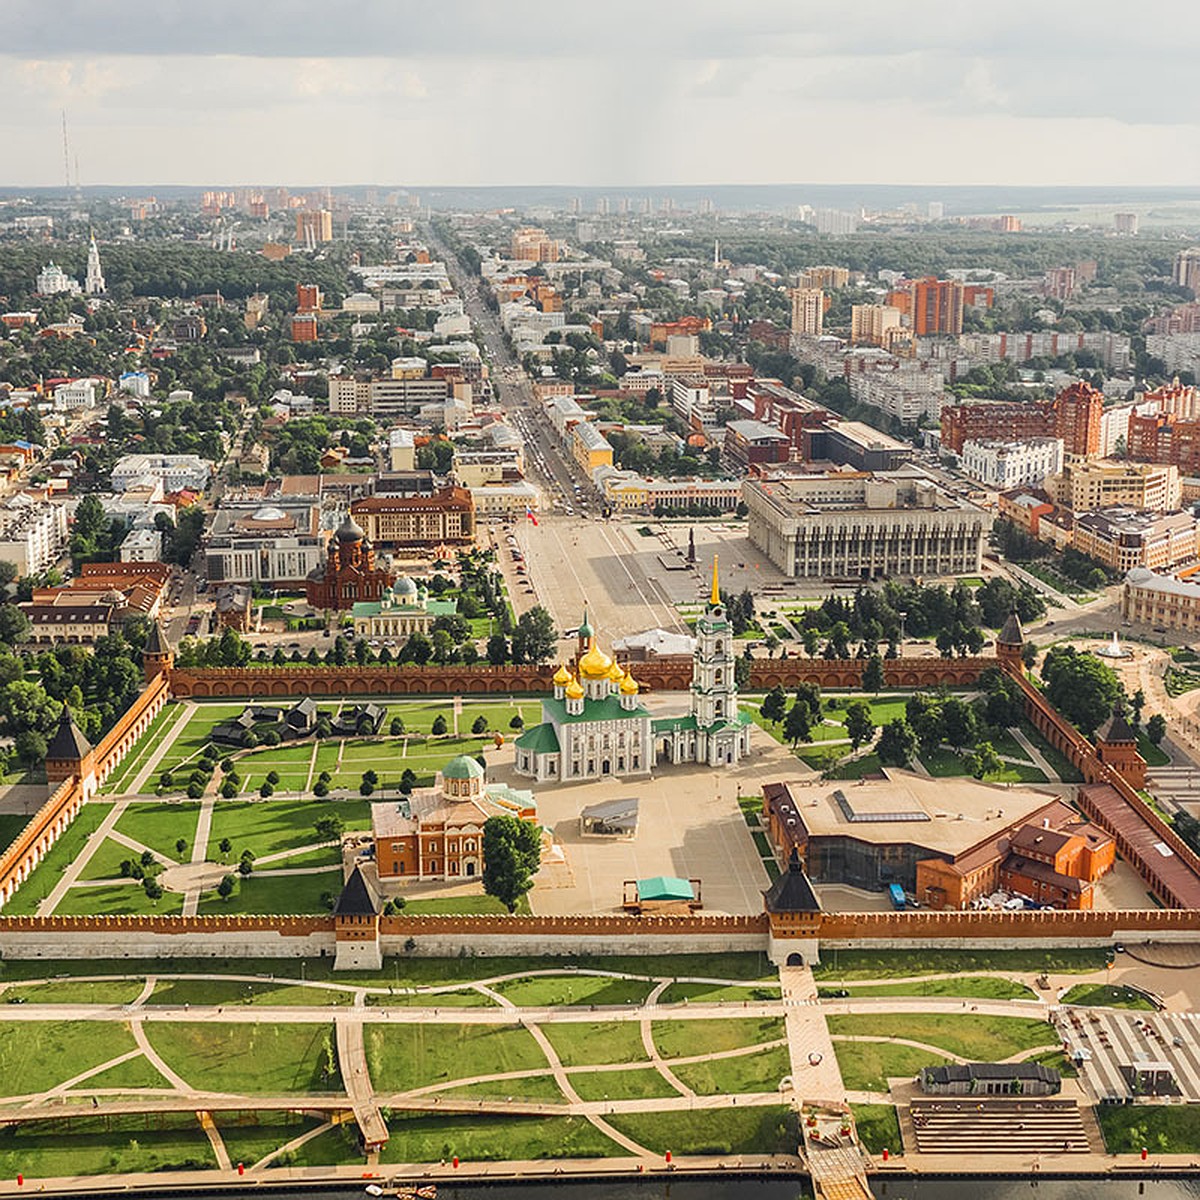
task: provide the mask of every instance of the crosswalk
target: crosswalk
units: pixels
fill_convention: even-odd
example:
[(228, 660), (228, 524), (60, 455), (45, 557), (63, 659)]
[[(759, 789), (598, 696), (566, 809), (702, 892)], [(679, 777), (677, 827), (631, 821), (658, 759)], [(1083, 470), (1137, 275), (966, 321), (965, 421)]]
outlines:
[(1083, 1011), (1067, 1008), (1054, 1012), (1052, 1019), (1070, 1058), (1080, 1058), (1080, 1078), (1096, 1101), (1130, 1099), (1134, 1094), (1129, 1080), (1120, 1068), (1140, 1061), (1160, 1061), (1169, 1064), (1181, 1097), (1190, 1102), (1200, 1101), (1200, 1015), (1193, 1013), (1139, 1013), (1116, 1009)]

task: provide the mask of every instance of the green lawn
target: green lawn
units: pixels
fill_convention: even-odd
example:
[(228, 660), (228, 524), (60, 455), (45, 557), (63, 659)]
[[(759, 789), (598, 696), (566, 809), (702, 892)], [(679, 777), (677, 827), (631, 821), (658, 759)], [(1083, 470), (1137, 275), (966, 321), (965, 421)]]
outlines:
[(178, 915), (182, 913), (183, 897), (181, 893), (166, 891), (156, 900), (149, 899), (140, 883), (130, 882), (99, 886), (77, 886), (69, 888), (54, 910), (54, 915), (141, 915), (145, 914)]
[(945, 747), (941, 747), (930, 753), (923, 753), (919, 756), (921, 761), (932, 776), (937, 777), (957, 777), (966, 776), (968, 772), (961, 754)]
[(181, 719), (186, 710), (180, 703), (167, 703), (116, 769), (100, 788), (101, 792), (121, 794), (129, 790), (137, 776), (158, 746), (174, 735), (176, 723)]
[(1029, 754), (1009, 730), (1001, 730), (994, 734), (990, 739), (993, 748), (1001, 757), (1017, 759), (1026, 762), (1030, 761)]
[[(184, 861), (190, 858), (200, 806), (197, 802), (164, 803), (152, 802), (131, 802), (116, 824), (115, 830), (173, 861)], [(182, 855), (176, 850), (175, 843), (181, 837), (188, 842)], [(126, 849), (126, 858), (134, 852)]]
[(315, 821), (326, 815), (339, 815), (348, 830), (370, 829), (370, 800), (329, 801), (309, 800), (272, 800), (266, 801), (220, 801), (215, 804), (207, 853), (209, 861), (222, 861), (218, 843), (226, 837), (234, 844), (226, 860), (235, 866), (243, 850), (249, 848), (259, 857), (280, 851), (306, 846), (319, 840), (313, 828)]
[(880, 774), (883, 770), (883, 764), (876, 753), (872, 752), (839, 766), (830, 771), (830, 777), (837, 779), (860, 779), (867, 775)]
[(144, 1056), (140, 1055), (110, 1067), (75, 1086), (74, 1091), (85, 1093), (100, 1089), (116, 1089), (169, 1088), (170, 1084)]
[(892, 1156), (903, 1152), (898, 1118), (894, 1106), (879, 1104), (851, 1104), (851, 1108), (859, 1140), (868, 1153), (878, 1154), (887, 1148)]
[(347, 1124), (339, 1125), (311, 1139), (295, 1150), (291, 1156), (291, 1165), (295, 1167), (321, 1167), (341, 1165), (365, 1165), (365, 1157), (357, 1143), (357, 1128), (352, 1121)]
[(200, 915), (236, 914), (240, 913), (296, 915), (325, 913), (330, 910), (323, 897), (329, 896), (335, 900), (343, 888), (343, 874), (340, 866), (315, 874), (293, 875), (272, 875), (255, 873), (245, 878), (233, 871), (237, 879), (235, 890), (228, 898), (222, 898), (215, 890), (201, 895), (198, 911)]
[(1158, 746), (1154, 745), (1144, 733), (1139, 733), (1137, 740), (1137, 747), (1138, 751), (1149, 766), (1163, 766), (1170, 762), (1169, 756)]
[(440, 1090), (435, 1095), (448, 1098), (475, 1098), (498, 1099), (508, 1098), (551, 1103), (565, 1103), (565, 1098), (551, 1073), (513, 1079), (484, 1081)]
[(564, 1066), (574, 1066), (645, 1062), (650, 1060), (642, 1043), (639, 1023), (631, 1021), (613, 1022), (545, 1023), (543, 1031)]
[(83, 807), (73, 822), (59, 838), (36, 869), (5, 905), (3, 910), (4, 916), (21, 916), (34, 914), (40, 901), (45, 898), (58, 882), (61, 875), (81, 853), (85, 844), (111, 810), (112, 804), (91, 802)]
[(698, 1053), (713, 1053), (781, 1039), (785, 1036), (783, 1018), (767, 1017), (763, 1018), (738, 1018), (705, 1020), (701, 1022), (682, 1020), (653, 1022), (652, 1030), (655, 1046), (663, 1058), (689, 1057)]
[(814, 976), (820, 981), (865, 982), (903, 977), (936, 974), (967, 974), (990, 971), (1032, 973), (1086, 973), (1104, 969), (1109, 957), (1108, 952), (1098, 948), (1036, 949), (980, 951), (906, 949), (901, 954), (893, 950), (848, 950), (832, 949), (821, 963), (812, 967)]
[[(966, 997), (996, 999), (1034, 999), (1038, 996), (1032, 989), (1016, 981), (998, 977), (978, 976), (955, 976), (950, 978), (937, 978), (900, 983), (854, 986), (849, 989), (853, 997), (880, 995), (914, 996), (918, 995)], [(839, 989), (825, 987), (818, 990), (822, 995), (827, 996)]]
[(572, 1072), (569, 1077), (572, 1085), (582, 1100), (601, 1101), (607, 1099), (651, 1099), (672, 1097), (679, 1094), (654, 1067), (618, 1071)]
[(95, 1004), (118, 1005), (132, 1003), (141, 991), (143, 983), (140, 979), (122, 980), (50, 980), (38, 983), (5, 985), (1, 998), (6, 1002), (15, 997), (22, 997), (26, 1002), (40, 1004)]
[(275, 1006), (316, 1006), (349, 1005), (354, 997), (351, 992), (325, 988), (308, 987), (286, 980), (259, 980), (252, 982), (236, 979), (166, 978), (159, 980), (146, 1003), (150, 1006), (206, 1005), (217, 1006), (248, 1003)]
[(317, 1126), (320, 1122), (315, 1118), (287, 1112), (259, 1112), (240, 1122), (234, 1114), (218, 1114), (215, 1119), (232, 1164), (242, 1163), (249, 1168), (279, 1147)]
[(753, 1092), (776, 1092), (781, 1079), (791, 1074), (791, 1062), (788, 1047), (784, 1045), (761, 1050), (755, 1053), (697, 1063), (672, 1066), (672, 1071), (686, 1085), (701, 1095), (726, 1094)]
[(718, 1110), (678, 1111), (626, 1114), (606, 1118), (612, 1126), (647, 1148), (661, 1154), (669, 1150), (675, 1155), (750, 1154), (795, 1154), (800, 1138), (793, 1113), (784, 1105), (744, 1109), (726, 1108)]
[(381, 1163), (438, 1162), (456, 1156), (464, 1163), (519, 1159), (588, 1158), (623, 1155), (627, 1153), (582, 1117), (509, 1117), (442, 1114), (434, 1117), (393, 1114), (389, 1121), (389, 1142), (380, 1157)]
[(69, 1137), (64, 1136), (59, 1122), (33, 1122), (0, 1131), (0, 1172), (11, 1180), (21, 1171), (27, 1179), (77, 1175), (103, 1175), (216, 1167), (215, 1157), (207, 1137), (192, 1114), (156, 1114), (152, 1117), (81, 1118), (71, 1123)]
[(651, 981), (616, 979), (600, 976), (571, 974), (513, 980), (495, 985), (495, 991), (520, 1007), (539, 1007), (588, 1004), (597, 1005), (634, 1005), (643, 1003), (656, 984)]
[(1084, 1006), (1100, 1006), (1145, 1011), (1154, 1011), (1154, 1005), (1144, 996), (1126, 987), (1092, 984), (1078, 984), (1068, 990), (1061, 998), (1063, 1003)]
[(277, 1025), (262, 1023), (146, 1023), (147, 1038), (166, 1063), (196, 1089), (257, 1094), (274, 1094), (337, 1091), (342, 1087), (336, 1061), (333, 1027), (329, 1024)]
[(844, 1083), (848, 1090), (887, 1092), (889, 1078), (912, 1079), (923, 1066), (945, 1065), (950, 1060), (934, 1053), (913, 1047), (886, 1043), (855, 1043), (835, 1040), (833, 1044)]
[(704, 983), (673, 983), (666, 988), (659, 998), (659, 1004), (680, 1003), (686, 1001), (693, 1003), (708, 1003), (780, 1000), (781, 990), (778, 985), (763, 984), (751, 986), (727, 985)]
[(79, 880), (94, 880), (119, 878), (121, 874), (120, 865), (122, 861), (140, 861), (140, 853), (107, 837), (86, 862), (79, 876)]
[[(248, 702), (234, 703), (202, 703), (181, 728), (177, 724), (172, 728), (170, 745), (155, 768), (153, 783), (164, 772), (174, 772), (183, 763), (198, 758), (201, 750), (209, 744), (212, 729), (215, 724), (240, 715)], [(138, 746), (134, 746), (134, 753), (138, 753)]]
[(77, 1021), (19, 1022), (0, 1021), (0, 1073), (9, 1081), (4, 1090), (11, 1095), (37, 1093), (47, 1090), (89, 1069), (136, 1048), (136, 1044), (127, 1025), (115, 1022), (96, 1023)]
[(1094, 1110), (1103, 1134), (1107, 1151), (1117, 1154), (1139, 1154), (1143, 1146), (1153, 1153), (1193, 1154), (1200, 1151), (1200, 1105), (1190, 1104), (1166, 1107), (1137, 1105), (1133, 1106), (1099, 1105)]
[[(421, 914), (500, 915), (507, 913), (507, 908), (495, 898), (481, 892), (458, 896), (448, 896), (406, 901), (404, 912), (413, 915)], [(515, 911), (517, 915), (528, 915), (530, 911), (528, 896), (522, 896), (519, 900)]]
[(831, 1015), (826, 1018), (830, 1034), (837, 1035), (901, 1038), (934, 1046), (966, 1059), (988, 1062), (999, 1061), (1024, 1050), (1053, 1044), (1058, 1040), (1054, 1031), (1045, 1021), (1019, 1017), (1003, 1017), (965, 1013), (961, 1014), (879, 1014), (857, 1013)]
[(547, 1069), (545, 1056), (529, 1031), (519, 1027), (424, 1023), (420, 1025), (368, 1025), (365, 1031), (366, 1051), (373, 1088), (381, 1092), (400, 1092), (436, 1083), (469, 1078), (476, 1075)]
[(27, 815), (14, 813), (2, 813), (0, 817), (0, 854), (10, 846), (29, 823), (31, 817)]

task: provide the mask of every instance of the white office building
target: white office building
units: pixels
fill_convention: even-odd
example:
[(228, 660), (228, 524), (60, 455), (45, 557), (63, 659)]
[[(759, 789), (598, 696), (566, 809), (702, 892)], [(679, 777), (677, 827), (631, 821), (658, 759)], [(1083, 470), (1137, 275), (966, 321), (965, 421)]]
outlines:
[(130, 454), (119, 459), (112, 471), (112, 491), (122, 492), (144, 480), (161, 480), (164, 492), (174, 492), (185, 488), (200, 491), (208, 485), (212, 470), (212, 464), (197, 455), (187, 454), (166, 455), (162, 454)]
[(13, 563), (19, 577), (39, 573), (53, 566), (67, 545), (68, 535), (67, 512), (65, 506), (51, 503), (40, 503), (19, 495), (0, 508), (0, 561)]
[(968, 475), (989, 487), (1002, 491), (1026, 485), (1041, 487), (1047, 477), (1059, 474), (1062, 470), (1064, 449), (1062, 438), (1032, 438), (1025, 440), (979, 439), (965, 441), (960, 459), (962, 468)]

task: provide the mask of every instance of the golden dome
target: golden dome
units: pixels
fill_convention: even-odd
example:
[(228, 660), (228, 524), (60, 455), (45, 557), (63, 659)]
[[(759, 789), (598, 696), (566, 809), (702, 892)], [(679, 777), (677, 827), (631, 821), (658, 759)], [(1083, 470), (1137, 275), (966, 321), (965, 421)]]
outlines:
[(577, 680), (572, 677), (570, 681), (566, 686), (565, 691), (566, 698), (572, 700), (584, 698), (584, 690)]
[(636, 695), (639, 691), (639, 685), (631, 676), (628, 671), (624, 671), (620, 686), (620, 690), (623, 695)]
[(581, 677), (592, 679), (600, 679), (607, 676), (612, 665), (612, 659), (597, 648), (594, 636), (590, 640), (588, 649), (579, 660), (579, 670)]
[(564, 665), (560, 665), (553, 678), (553, 683), (557, 686), (565, 686), (572, 678), (571, 674)]
[(626, 673), (620, 665), (614, 661), (608, 672), (608, 678), (615, 683), (620, 683), (625, 676)]

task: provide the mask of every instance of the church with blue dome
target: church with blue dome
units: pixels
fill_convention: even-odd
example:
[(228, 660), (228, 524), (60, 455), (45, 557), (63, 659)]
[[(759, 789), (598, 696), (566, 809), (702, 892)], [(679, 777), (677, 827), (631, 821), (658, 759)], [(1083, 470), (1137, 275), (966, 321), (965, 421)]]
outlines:
[(579, 649), (573, 670), (563, 664), (553, 676), (554, 696), (542, 702), (542, 721), (524, 732), (515, 742), (516, 773), (544, 781), (580, 782), (610, 777), (647, 775), (661, 763), (695, 763), (716, 766), (735, 764), (749, 749), (751, 721), (738, 707), (732, 627), (720, 595), (715, 559), (710, 599), (697, 622), (689, 714), (655, 719), (640, 699), (640, 687), (630, 671), (601, 650), (586, 614), (579, 630)]

